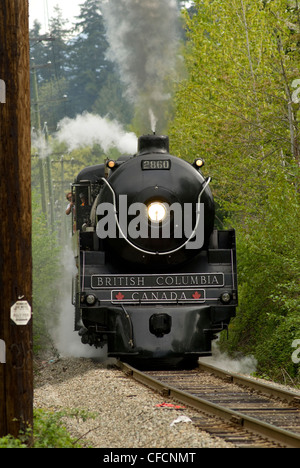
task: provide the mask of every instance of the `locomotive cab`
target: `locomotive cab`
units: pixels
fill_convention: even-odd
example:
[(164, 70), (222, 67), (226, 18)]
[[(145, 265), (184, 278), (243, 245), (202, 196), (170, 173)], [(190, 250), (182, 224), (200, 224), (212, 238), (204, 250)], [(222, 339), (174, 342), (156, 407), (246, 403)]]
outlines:
[(140, 138), (137, 154), (122, 157), (118, 160), (84, 169), (78, 176), (73, 186), (76, 197), (76, 232), (74, 236), (75, 254), (78, 271), (73, 283), (73, 303), (75, 307), (75, 327), (84, 343), (97, 347), (107, 346), (109, 356), (142, 363), (181, 360), (195, 361), (198, 357), (211, 354), (211, 342), (219, 332), (227, 328), (237, 305), (237, 288), (235, 234), (234, 230), (222, 231), (214, 229), (215, 208), (209, 178), (205, 178), (201, 172), (203, 161), (199, 158), (192, 165), (170, 154), (168, 136), (147, 135)]

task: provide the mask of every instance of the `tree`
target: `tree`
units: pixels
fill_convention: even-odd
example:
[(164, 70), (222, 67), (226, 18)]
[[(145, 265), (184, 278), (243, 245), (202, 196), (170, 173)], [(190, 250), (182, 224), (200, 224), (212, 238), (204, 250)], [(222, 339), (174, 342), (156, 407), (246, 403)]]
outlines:
[[(18, 436), (20, 430), (26, 431), (33, 420), (33, 370), (32, 347), (32, 322), (30, 308), (32, 300), (31, 216), (30, 133), (30, 110), (28, 0), (3, 0), (0, 5), (0, 77), (6, 82), (6, 103), (0, 103), (0, 126), (1, 130), (0, 147), (0, 171), (2, 176), (0, 197), (1, 211), (0, 236), (0, 282), (1, 286), (0, 307), (0, 337), (6, 344), (6, 364), (0, 364), (0, 437), (8, 435)], [(12, 320), (11, 306), (25, 309), (25, 321)]]
[(68, 80), (70, 71), (69, 60), (69, 49), (67, 41), (68, 32), (65, 28), (66, 21), (63, 19), (61, 10), (57, 6), (55, 9), (55, 15), (50, 21), (50, 30), (48, 35), (41, 35), (40, 31), (41, 25), (35, 21), (33, 30), (30, 32), (31, 42), (31, 61), (32, 78), (31, 82), (32, 110), (32, 125), (36, 127), (37, 115), (35, 80), (36, 80), (38, 95), (38, 103), (41, 125), (42, 127), (47, 121), (49, 131), (52, 132), (56, 131), (58, 122), (68, 113), (68, 91), (69, 87)]
[[(291, 151), (291, 139), (298, 134), (295, 114), (290, 118), (291, 85), (298, 73), (296, 62), (291, 55), (284, 53), (284, 48), (290, 40), (290, 31), (286, 26), (285, 9), (281, 0), (275, 1), (265, 9), (261, 2), (250, 2), (246, 0), (235, 0), (229, 4), (219, 0), (209, 1), (197, 1), (198, 13), (191, 19), (187, 17), (187, 25), (189, 32), (189, 40), (186, 59), (189, 77), (180, 87), (176, 100), (178, 112), (171, 132), (172, 138), (182, 154), (192, 159), (200, 153), (206, 155), (217, 186), (216, 193), (222, 203), (229, 202), (231, 210), (242, 208), (253, 195), (258, 200), (258, 192), (263, 197), (267, 166), (277, 164), (279, 160), (295, 174), (297, 159), (297, 155)], [(232, 184), (232, 180), (236, 180), (236, 191)], [(244, 196), (240, 194), (242, 184)]]
[(51, 18), (49, 23), (50, 35), (54, 40), (47, 43), (48, 55), (48, 59), (52, 62), (53, 66), (52, 72), (54, 75), (57, 81), (62, 78), (67, 78), (69, 71), (68, 57), (69, 53), (68, 39), (68, 35), (69, 31), (66, 29), (66, 25), (67, 21), (63, 18), (61, 9), (57, 5), (54, 9), (55, 15)]
[[(84, 111), (97, 112), (103, 116), (108, 114), (112, 119), (116, 118), (127, 124), (132, 120), (132, 108), (123, 98), (124, 90), (114, 66), (106, 57), (108, 47), (102, 14), (97, 0), (87, 0), (82, 4), (80, 14), (73, 29), (69, 31), (64, 27), (66, 23), (59, 8), (55, 8), (55, 13), (49, 22), (50, 30), (48, 36), (41, 36), (40, 31), (41, 26), (35, 22), (31, 35), (31, 57), (35, 57), (32, 65), (35, 69), (37, 80), (40, 105), (40, 118), (42, 123), (47, 122), (50, 133), (56, 132), (58, 121), (67, 116), (71, 118)], [(34, 100), (34, 82), (32, 78), (32, 95)], [(35, 123), (35, 111), (33, 107), (32, 119)]]
[(86, 0), (81, 6), (80, 15), (74, 29), (78, 35), (70, 44), (70, 65), (72, 70), (70, 80), (70, 86), (69, 95), (72, 102), (71, 106), (73, 115), (87, 111), (91, 111), (93, 106), (102, 87), (107, 82), (108, 76), (113, 70), (113, 64), (107, 60), (105, 55), (108, 47), (103, 19), (101, 12), (99, 8), (99, 3), (95, 0)]
[(109, 119), (116, 120), (124, 124), (130, 125), (133, 118), (133, 107), (124, 97), (124, 87), (120, 81), (118, 75), (115, 71), (109, 74), (105, 83), (99, 91), (98, 96), (93, 105), (92, 111), (104, 116), (108, 116)]
[[(299, 337), (299, 247), (300, 243), (297, 214), (299, 210), (299, 102), (298, 97), (299, 75), (299, 39), (298, 30), (299, 4), (295, 1), (289, 9), (285, 0), (262, 1), (234, 0), (230, 3), (219, 0), (196, 0), (196, 15), (190, 17), (186, 15), (187, 30), (186, 61), (188, 77), (179, 87), (176, 97), (176, 116), (170, 130), (173, 152), (191, 161), (200, 155), (204, 158), (213, 181), (212, 186), (216, 200), (222, 210), (220, 215), (228, 217), (226, 224), (234, 225), (237, 232), (240, 305), (237, 318), (232, 325), (233, 332), (232, 346), (241, 351), (254, 353), (259, 359), (260, 370), (279, 378), (278, 368), (283, 365), (295, 376), (295, 369), (291, 366), (290, 351), (292, 340)], [(284, 344), (284, 350), (273, 351), (280, 340)]]

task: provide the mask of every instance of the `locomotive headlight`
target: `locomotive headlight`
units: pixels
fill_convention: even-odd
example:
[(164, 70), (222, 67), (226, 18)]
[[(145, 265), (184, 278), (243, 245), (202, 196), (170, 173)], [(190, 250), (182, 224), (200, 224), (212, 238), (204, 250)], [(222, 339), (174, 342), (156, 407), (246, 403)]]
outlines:
[(161, 222), (166, 218), (167, 214), (167, 209), (165, 205), (163, 203), (159, 202), (152, 202), (148, 207), (148, 215), (149, 219), (153, 222)]

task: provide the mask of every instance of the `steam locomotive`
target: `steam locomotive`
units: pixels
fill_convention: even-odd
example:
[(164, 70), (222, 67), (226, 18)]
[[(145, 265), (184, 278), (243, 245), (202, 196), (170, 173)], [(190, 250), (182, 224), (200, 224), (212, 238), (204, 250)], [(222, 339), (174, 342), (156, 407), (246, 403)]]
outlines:
[(195, 363), (199, 356), (211, 356), (211, 343), (221, 331), (227, 329), (237, 305), (237, 284), (235, 230), (215, 230), (215, 206), (210, 186), (210, 178), (205, 178), (201, 172), (204, 162), (200, 157), (191, 164), (169, 153), (169, 140), (167, 136), (145, 135), (139, 138), (137, 154), (122, 156), (117, 160), (108, 160), (103, 164), (85, 168), (78, 175), (73, 185), (73, 192), (75, 199), (73, 244), (78, 273), (73, 278), (73, 303), (75, 307), (75, 329), (79, 334), (83, 343), (100, 348), (107, 346), (107, 355), (137, 364)]

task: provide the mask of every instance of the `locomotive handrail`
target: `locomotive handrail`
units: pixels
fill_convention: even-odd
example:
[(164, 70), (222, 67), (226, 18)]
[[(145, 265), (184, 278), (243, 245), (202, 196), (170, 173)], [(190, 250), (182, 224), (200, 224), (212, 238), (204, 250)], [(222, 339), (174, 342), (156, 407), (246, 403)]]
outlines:
[(116, 195), (114, 190), (110, 183), (104, 177), (102, 179), (111, 191), (113, 198), (114, 211), (116, 223), (118, 228), (121, 235), (126, 241), (130, 246), (143, 253), (151, 255), (156, 255), (160, 256), (169, 255), (174, 253), (178, 251), (184, 247), (192, 240), (195, 235), (199, 225), (201, 212), (200, 207), (201, 198), (204, 192), (208, 186), (211, 180), (211, 177), (208, 177), (205, 181), (204, 185), (198, 196), (197, 207), (197, 218), (194, 230), (188, 239), (181, 245), (175, 249), (169, 251), (163, 252), (155, 252), (143, 249), (137, 246), (129, 240), (123, 231), (119, 223), (117, 214), (118, 214), (116, 203)]

